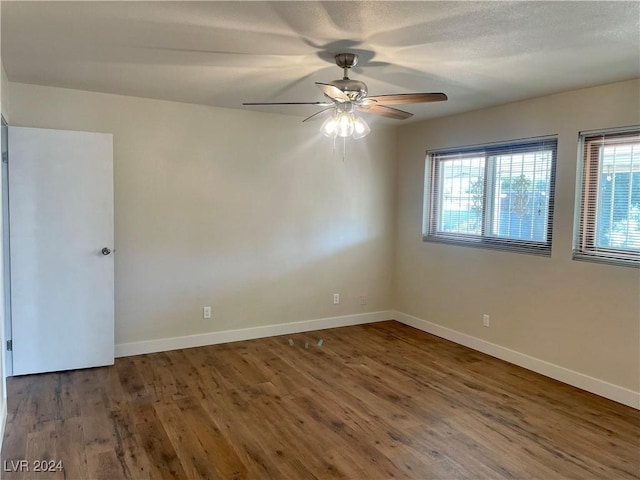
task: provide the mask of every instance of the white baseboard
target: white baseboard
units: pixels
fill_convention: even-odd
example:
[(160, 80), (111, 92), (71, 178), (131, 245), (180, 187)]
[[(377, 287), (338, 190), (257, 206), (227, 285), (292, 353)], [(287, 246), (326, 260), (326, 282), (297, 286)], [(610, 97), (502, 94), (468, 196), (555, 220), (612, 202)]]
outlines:
[(376, 312), (333, 317), (256, 327), (214, 332), (185, 336), (119, 344), (115, 344), (115, 356), (120, 357), (180, 349), (246, 340), (339, 327), (363, 324), (393, 319), (393, 311), (381, 311)]
[(455, 330), (447, 328), (413, 316), (396, 311), (393, 318), (402, 323), (500, 359), (554, 379), (620, 403), (640, 410), (640, 393), (551, 363), (504, 347)]

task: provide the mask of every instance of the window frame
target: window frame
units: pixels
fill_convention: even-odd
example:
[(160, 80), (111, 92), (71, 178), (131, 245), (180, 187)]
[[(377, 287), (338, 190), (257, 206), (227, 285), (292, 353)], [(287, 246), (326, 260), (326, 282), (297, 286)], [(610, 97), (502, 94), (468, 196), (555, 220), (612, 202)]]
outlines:
[[(599, 206), (598, 201), (600, 166), (600, 157), (599, 153), (596, 160), (585, 150), (596, 140), (588, 141), (600, 136), (606, 143), (605, 137), (614, 138), (640, 136), (640, 125), (625, 127), (585, 131), (578, 132), (578, 150), (576, 184), (576, 196), (574, 224), (574, 238), (572, 254), (572, 260), (592, 262), (613, 265), (640, 268), (640, 253), (629, 249), (610, 247), (599, 247), (595, 245), (596, 241), (595, 226), (597, 222)], [(595, 198), (595, 205), (589, 200)], [(636, 143), (630, 138), (628, 143)]]
[[(476, 247), (551, 257), (557, 159), (557, 134), (506, 141), (426, 151), (425, 166), (422, 238), (424, 242), (442, 243), (461, 246)], [(495, 177), (496, 171), (495, 161), (489, 161), (489, 158), (508, 153), (525, 153), (530, 146), (532, 152), (538, 151), (547, 146), (551, 148), (552, 154), (549, 176), (549, 194), (547, 214), (545, 221), (546, 241), (542, 242), (495, 236), (489, 233), (494, 224), (494, 195), (496, 181)], [(444, 155), (459, 155), (463, 158), (474, 156), (484, 156), (483, 196), (480, 234), (470, 234), (438, 231), (439, 211), (441, 207), (441, 192), (440, 163), (445, 159), (437, 157)]]

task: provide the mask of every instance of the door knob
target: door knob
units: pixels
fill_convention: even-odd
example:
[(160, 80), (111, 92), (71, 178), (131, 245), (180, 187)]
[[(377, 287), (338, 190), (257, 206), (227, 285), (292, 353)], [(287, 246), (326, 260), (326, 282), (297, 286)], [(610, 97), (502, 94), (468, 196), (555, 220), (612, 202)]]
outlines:
[(111, 249), (107, 248), (109, 247), (104, 247), (103, 249), (102, 247), (101, 253), (106, 256), (107, 254), (108, 256), (111, 252)]

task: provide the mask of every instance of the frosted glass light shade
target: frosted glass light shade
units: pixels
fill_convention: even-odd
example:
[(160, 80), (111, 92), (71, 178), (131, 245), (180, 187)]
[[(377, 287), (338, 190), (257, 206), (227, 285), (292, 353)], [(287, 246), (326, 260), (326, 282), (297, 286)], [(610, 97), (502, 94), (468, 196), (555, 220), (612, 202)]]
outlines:
[(337, 134), (337, 128), (338, 124), (337, 119), (337, 115), (333, 115), (323, 122), (321, 129), (321, 132), (326, 136), (331, 138), (335, 138)]
[(353, 115), (349, 113), (340, 113), (337, 122), (337, 135), (341, 137), (348, 137), (352, 135), (354, 131), (354, 124)]
[(354, 122), (354, 127), (353, 138), (356, 139), (362, 138), (370, 133), (370, 129), (367, 123), (361, 117), (357, 117)]

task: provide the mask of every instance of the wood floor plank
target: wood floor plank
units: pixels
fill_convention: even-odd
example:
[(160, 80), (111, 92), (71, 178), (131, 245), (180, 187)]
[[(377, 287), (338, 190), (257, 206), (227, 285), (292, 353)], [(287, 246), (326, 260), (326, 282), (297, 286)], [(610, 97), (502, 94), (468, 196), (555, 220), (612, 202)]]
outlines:
[(139, 431), (135, 422), (135, 417), (126, 407), (111, 413), (116, 434), (115, 452), (119, 460), (123, 466), (123, 470), (126, 474), (124, 478), (139, 480), (152, 480), (157, 477), (153, 477), (155, 470), (152, 466), (152, 462), (144, 448), (144, 441)]
[[(186, 429), (186, 434), (193, 437), (201, 447), (201, 462), (203, 466), (215, 467), (218, 477), (224, 479), (238, 479), (247, 478), (247, 470), (230, 443), (224, 436), (218, 426), (216, 419), (210, 417), (197, 400), (193, 399), (183, 399), (175, 403), (180, 413), (179, 419)], [(202, 476), (204, 478), (214, 478), (213, 473)], [(208, 462), (211, 457), (217, 458), (215, 463)]]
[(130, 478), (123, 469), (123, 466), (114, 449), (109, 449), (101, 452), (92, 452), (88, 454), (88, 459), (89, 477), (93, 480), (109, 480)]
[(183, 420), (183, 416), (179, 407), (174, 404), (163, 404), (155, 407), (159, 418), (165, 428), (187, 477), (193, 479), (216, 479), (221, 478), (214, 462), (210, 462), (205, 448), (198, 437), (190, 429), (191, 425), (189, 425)]
[(82, 418), (78, 416), (74, 416), (60, 421), (55, 427), (56, 437), (56, 457), (52, 459), (56, 462), (61, 462), (64, 472), (64, 478), (71, 479), (85, 480), (90, 478), (86, 456), (86, 450), (76, 451), (77, 445), (86, 445)]
[(136, 418), (136, 429), (143, 443), (142, 445), (149, 459), (152, 470), (151, 474), (152, 478), (188, 479), (180, 460), (159, 418), (157, 416), (153, 404), (144, 404), (137, 407), (134, 416), (131, 418)]
[(152, 395), (147, 389), (145, 383), (138, 367), (136, 364), (137, 357), (126, 357), (115, 363), (115, 367), (117, 371), (124, 391), (128, 398), (128, 401), (148, 401)]
[[(26, 458), (29, 463), (28, 468), (28, 473), (25, 473), (23, 478), (32, 478), (36, 477), (45, 480), (57, 480), (65, 478), (63, 470), (41, 471), (36, 471), (42, 460), (56, 462), (59, 460), (57, 439), (59, 434), (55, 428), (51, 428), (30, 433), (27, 435)], [(50, 426), (56, 421), (51, 421)]]
[(49, 478), (131, 480), (182, 479), (481, 479), (640, 479), (640, 412), (392, 321), (116, 359), (114, 367), (8, 378), (8, 415), (1, 457), (4, 462), (50, 458), (64, 461), (64, 471), (38, 473), (13, 470), (1, 472), (3, 480)]

